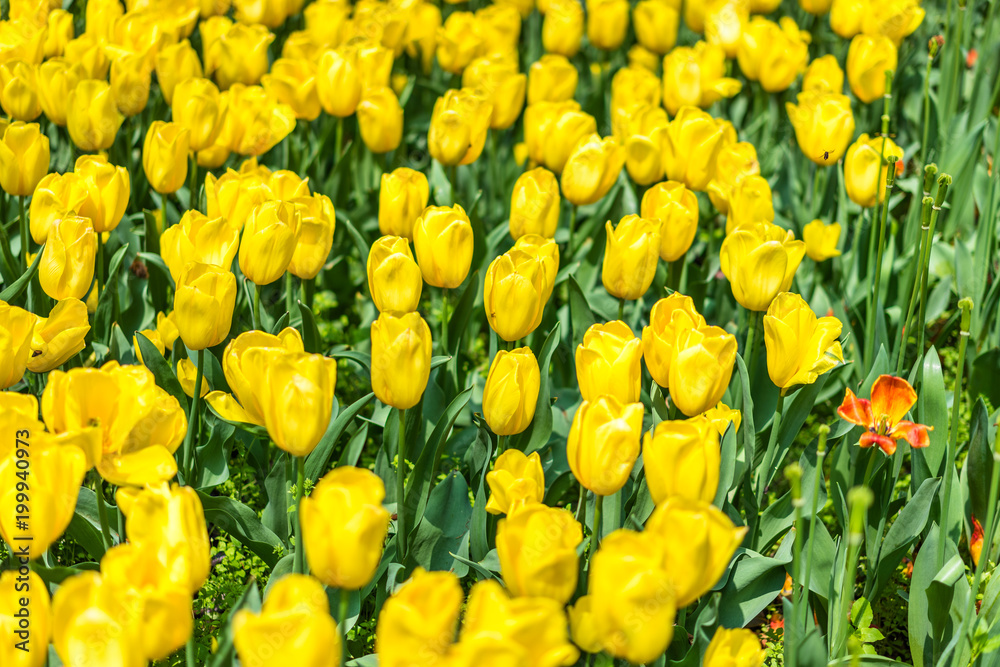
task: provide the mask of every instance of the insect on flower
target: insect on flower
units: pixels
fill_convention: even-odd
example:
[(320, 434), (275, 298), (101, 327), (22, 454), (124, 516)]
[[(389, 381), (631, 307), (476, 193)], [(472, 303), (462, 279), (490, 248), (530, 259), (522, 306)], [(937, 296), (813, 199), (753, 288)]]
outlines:
[(917, 394), (905, 379), (887, 375), (879, 375), (872, 387), (870, 400), (858, 398), (848, 387), (844, 400), (838, 410), (840, 417), (848, 422), (863, 426), (868, 430), (861, 436), (858, 444), (864, 449), (876, 445), (887, 455), (892, 455), (896, 449), (896, 444), (899, 439), (905, 440), (915, 449), (929, 446), (928, 432), (932, 427), (902, 419), (917, 401)]

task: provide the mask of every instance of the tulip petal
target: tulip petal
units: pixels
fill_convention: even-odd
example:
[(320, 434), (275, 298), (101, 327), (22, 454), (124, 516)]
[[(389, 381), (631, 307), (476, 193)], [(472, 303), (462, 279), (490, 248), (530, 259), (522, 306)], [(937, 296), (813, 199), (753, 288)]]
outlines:
[(933, 427), (904, 420), (897, 423), (890, 432), (890, 437), (905, 439), (913, 448), (921, 448), (929, 446), (930, 442), (928, 433)]
[(917, 396), (911, 385), (905, 379), (887, 375), (880, 375), (872, 386), (871, 397), (871, 406), (875, 415), (887, 417), (891, 426), (901, 421), (916, 402)]
[(117, 456), (105, 456), (97, 467), (98, 471), (106, 481), (119, 486), (142, 486), (168, 480), (177, 473), (177, 464), (173, 456), (167, 448), (159, 445), (154, 445), (128, 454)]
[(874, 421), (870, 400), (857, 398), (854, 393), (848, 388), (841, 406), (838, 407), (838, 413), (841, 418), (849, 422), (866, 427), (873, 427)]

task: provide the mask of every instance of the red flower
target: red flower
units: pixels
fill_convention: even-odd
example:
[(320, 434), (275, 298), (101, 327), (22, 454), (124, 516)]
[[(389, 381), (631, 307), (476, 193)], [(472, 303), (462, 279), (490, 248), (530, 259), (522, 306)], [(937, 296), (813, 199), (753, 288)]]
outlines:
[(973, 531), (969, 541), (969, 550), (973, 560), (974, 565), (978, 566), (979, 559), (983, 548), (984, 534), (983, 529), (979, 521), (973, 515), (971, 518)]
[(966, 58), (966, 67), (970, 69), (974, 67), (978, 59), (978, 53), (976, 49), (973, 48), (968, 51)]
[(871, 391), (871, 400), (857, 398), (851, 390), (847, 389), (844, 401), (838, 409), (840, 417), (851, 423), (866, 427), (867, 431), (861, 436), (859, 444), (863, 449), (876, 445), (887, 455), (895, 453), (897, 440), (904, 439), (914, 448), (921, 448), (929, 445), (928, 431), (933, 428), (902, 419), (917, 401), (916, 393), (907, 381), (901, 378), (882, 374), (875, 382)]

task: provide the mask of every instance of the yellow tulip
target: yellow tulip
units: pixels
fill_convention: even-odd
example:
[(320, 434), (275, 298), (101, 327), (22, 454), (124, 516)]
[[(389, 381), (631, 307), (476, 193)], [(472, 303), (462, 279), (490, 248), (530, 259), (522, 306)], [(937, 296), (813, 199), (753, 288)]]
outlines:
[(597, 131), (596, 121), (593, 116), (581, 111), (579, 105), (573, 101), (564, 102), (541, 102), (527, 108), (524, 116), (525, 134), (525, 141), (532, 159), (554, 172), (561, 173), (572, 151), (581, 140)]
[[(251, 384), (243, 367), (243, 361), (250, 350), (257, 348), (274, 348), (293, 353), (304, 351), (301, 335), (294, 329), (289, 327), (275, 335), (253, 330), (242, 333), (228, 344), (222, 359), (222, 363), (226, 381), (233, 392), (233, 396), (217, 390), (205, 397), (212, 409), (228, 421), (248, 423), (264, 426), (264, 409), (258, 393), (262, 389)], [(171, 319), (176, 316), (172, 312)]]
[(745, 527), (736, 528), (728, 517), (719, 509), (707, 503), (675, 497), (668, 500), (656, 508), (647, 523), (646, 532), (655, 536), (663, 548), (663, 567), (669, 574), (672, 581), (678, 607), (686, 607), (708, 591), (718, 582), (747, 531)]
[(627, 56), (628, 67), (642, 68), (647, 70), (654, 74), (658, 73), (661, 62), (659, 54), (649, 50), (639, 44), (634, 44), (629, 50)]
[(795, 130), (797, 141), (802, 152), (817, 165), (825, 166), (837, 163), (844, 154), (853, 136), (855, 124), (848, 97), (837, 93), (815, 92), (804, 92), (797, 95), (798, 105), (786, 102), (786, 111)]
[(759, 638), (752, 631), (745, 629), (726, 629), (720, 626), (716, 631), (705, 652), (703, 667), (760, 667), (764, 664), (766, 657), (766, 651), (761, 647)]
[(648, 289), (656, 272), (660, 246), (660, 222), (655, 219), (642, 218), (634, 214), (630, 214), (621, 219), (617, 227), (613, 228), (610, 221), (606, 222), (606, 244), (602, 267), (602, 281), (605, 288), (612, 296), (619, 299), (632, 300), (640, 299)]
[(640, 217), (660, 221), (660, 238), (659, 257), (665, 261), (672, 262), (682, 258), (693, 242), (697, 229), (699, 212), (697, 197), (680, 182), (667, 181), (650, 187), (643, 195), (640, 210)]
[(645, 104), (656, 108), (660, 105), (662, 89), (661, 81), (655, 74), (644, 68), (630, 66), (618, 70), (612, 78), (610, 107), (612, 116), (612, 128), (616, 137), (621, 139), (621, 133), (617, 130), (622, 124), (622, 117), (626, 118), (636, 105)]
[(160, 237), (161, 255), (168, 268), (175, 283), (179, 283), (183, 272), (187, 265), (193, 262), (213, 265), (226, 270), (230, 269), (239, 245), (239, 231), (220, 217), (211, 219), (196, 210), (188, 210), (181, 218), (180, 222), (166, 229)]
[(484, 288), (484, 305), (489, 325), (504, 340), (510, 342), (523, 338), (532, 332), (540, 324), (544, 307), (551, 292), (542, 261), (535, 255), (515, 247), (492, 262), (485, 277)]
[(166, 102), (172, 105), (173, 93), (178, 84), (190, 78), (203, 78), (202, 66), (196, 51), (191, 46), (189, 41), (186, 39), (166, 47), (157, 52), (155, 68), (160, 89)]
[(527, 87), (527, 101), (529, 105), (538, 102), (548, 101), (559, 102), (573, 99), (577, 87), (579, 75), (575, 66), (563, 55), (551, 53), (544, 55), (530, 66), (528, 74)]
[(717, 158), (726, 143), (734, 143), (735, 133), (729, 123), (720, 119), (715, 119), (706, 112), (697, 108), (688, 106), (681, 108), (662, 135), (662, 159), (667, 179), (683, 183), (691, 190), (705, 191), (714, 176)]
[(230, 24), (226, 30), (214, 36), (214, 39), (206, 39), (204, 29), (202, 32), (205, 76), (212, 76), (222, 90), (229, 89), (235, 82), (249, 86), (258, 83), (268, 69), (268, 46), (274, 39), (274, 35), (261, 25), (248, 26), (240, 23)]
[(294, 111), (296, 118), (311, 121), (319, 117), (320, 109), (320, 102), (317, 91), (317, 67), (308, 61), (280, 58), (273, 63), (268, 74), (263, 75), (261, 81), (266, 91), (280, 102), (287, 105)]
[(426, 207), (429, 196), (429, 186), (426, 176), (421, 172), (405, 167), (401, 167), (391, 172), (383, 173), (379, 193), (379, 228), (383, 235), (396, 236), (412, 239), (414, 224)]
[(0, 185), (7, 194), (14, 196), (24, 196), (31, 195), (42, 178), (48, 173), (50, 157), (49, 142), (48, 137), (40, 132), (39, 125), (34, 123), (28, 124), (16, 121), (4, 129), (0, 143)]
[(580, 139), (567, 160), (562, 175), (562, 188), (565, 198), (575, 205), (583, 205), (595, 203), (605, 196), (617, 180), (625, 161), (625, 149), (612, 138), (602, 138), (596, 133)]
[(512, 350), (499, 350), (492, 361), (483, 394), (483, 414), (492, 431), (500, 436), (512, 435), (523, 432), (531, 423), (534, 416), (540, 384), (540, 372), (536, 358), (528, 346)]
[(81, 66), (85, 73), (85, 79), (103, 80), (107, 78), (110, 62), (105, 49), (106, 42), (98, 39), (88, 33), (75, 38), (66, 44), (64, 56), (70, 62)]
[(31, 355), (27, 363), (28, 369), (36, 373), (47, 372), (59, 367), (84, 348), (86, 335), (91, 330), (86, 305), (78, 299), (66, 299), (58, 302), (49, 313), (47, 318), (37, 318), (32, 334)]
[(489, 121), (493, 105), (477, 90), (464, 88), (460, 90), (450, 89), (435, 102), (427, 137), (428, 150), (432, 157), (445, 166), (473, 163), (481, 154), (489, 127)]
[(65, 50), (67, 43), (75, 37), (74, 29), (73, 16), (68, 10), (58, 8), (50, 11), (46, 21), (47, 29), (44, 50), (46, 59), (61, 57)]
[(291, 661), (301, 667), (334, 667), (342, 650), (341, 645), (342, 640), (336, 624), (330, 614), (327, 594), (318, 580), (304, 574), (287, 574), (274, 584), (258, 615), (247, 609), (241, 609), (234, 615), (232, 623), (233, 640), (240, 662), (247, 667), (278, 667)]
[(516, 240), (527, 234), (535, 234), (548, 238), (554, 237), (559, 220), (560, 202), (558, 181), (553, 173), (540, 167), (521, 174), (515, 183), (511, 199), (510, 230), (511, 236)]
[[(179, 360), (176, 369), (176, 375), (182, 389), (189, 398), (193, 398), (197, 379), (197, 368), (190, 358)], [(199, 394), (202, 399), (210, 393), (210, 386), (203, 375), (200, 387)]]
[(110, 148), (124, 119), (115, 105), (114, 97), (108, 84), (102, 80), (88, 79), (82, 81), (70, 91), (67, 101), (67, 127), (72, 141), (80, 151), (102, 151)]
[(882, 97), (886, 92), (885, 79), (886, 70), (895, 72), (898, 62), (898, 53), (895, 44), (887, 37), (880, 35), (871, 36), (866, 34), (859, 34), (852, 39), (847, 57), (846, 68), (847, 76), (852, 92), (863, 103), (870, 103)]
[(741, 91), (742, 85), (737, 79), (725, 77), (725, 67), (726, 55), (720, 46), (699, 41), (693, 47), (678, 47), (665, 56), (663, 63), (663, 103), (668, 112), (675, 116), (684, 105), (707, 108), (720, 99), (732, 97)]
[(296, 122), (293, 110), (268, 95), (261, 86), (245, 86), (240, 83), (234, 83), (223, 95), (227, 110), (223, 118), (222, 125), (217, 143), (229, 151), (248, 156), (256, 156), (265, 153), (289, 135), (294, 128)]
[(666, 388), (669, 386), (670, 366), (675, 351), (676, 341), (681, 331), (707, 326), (704, 317), (698, 313), (691, 298), (676, 292), (656, 302), (650, 311), (650, 324), (643, 329), (642, 338), (643, 356), (650, 374), (659, 386)]
[(807, 12), (815, 15), (820, 16), (829, 12), (833, 0), (798, 0), (798, 3), (801, 8)]
[(730, 383), (736, 356), (737, 344), (734, 336), (715, 326), (700, 326), (695, 328), (684, 328), (677, 333), (670, 362), (668, 382), (671, 400), (684, 415), (692, 416), (702, 413), (718, 404)]
[(377, 475), (365, 469), (344, 466), (333, 469), (318, 481), (311, 495), (303, 499), (301, 505), (302, 541), (311, 572), (328, 586), (357, 591), (370, 582), (381, 559), (384, 541), (388, 531), (390, 514), (382, 505), (385, 495), (384, 483)]
[(844, 179), (846, 191), (850, 199), (859, 205), (866, 208), (875, 206), (885, 199), (887, 169), (889, 168), (888, 157), (894, 155), (897, 159), (895, 165), (897, 178), (903, 173), (903, 151), (890, 137), (871, 137), (865, 132), (847, 150), (844, 163)]
[(261, 1), (247, 0), (233, 0), (234, 16), (237, 21), (248, 25), (261, 24), (271, 29), (279, 28), (289, 16), (288, 7), (291, 3), (280, 0), (265, 0)]
[(866, 2), (860, 13), (861, 30), (867, 35), (883, 35), (891, 39), (898, 48), (904, 38), (910, 35), (920, 26), (925, 16), (925, 11), (920, 5), (919, 0), (892, 0), (887, 2)]
[(34, 121), (42, 112), (39, 99), (37, 73), (37, 66), (21, 61), (7, 61), (0, 64), (0, 105), (8, 116), (15, 120), (24, 121)]
[(452, 207), (440, 206), (427, 207), (416, 221), (413, 228), (413, 238), (416, 257), (425, 281), (432, 286), (444, 288), (455, 288), (463, 283), (471, 266), (473, 250), (473, 232), (469, 218), (460, 205), (456, 204)]
[(870, 0), (833, 0), (830, 12), (830, 24), (833, 31), (844, 39), (850, 39), (861, 32), (863, 18), (866, 13), (872, 11)]
[(167, 349), (173, 349), (173, 344), (179, 335), (179, 333), (173, 320), (173, 314), (166, 315), (158, 311), (156, 319), (156, 331), (160, 336), (164, 344)]
[(266, 285), (276, 281), (284, 274), (292, 258), (300, 233), (300, 215), (294, 204), (278, 201), (267, 201), (253, 209), (245, 224), (238, 254), (240, 268), (244, 275), (257, 285)]
[(494, 3), (479, 9), (475, 12), (475, 16), (481, 44), (481, 52), (487, 56), (516, 52), (519, 42), (522, 19), (518, 10), (508, 4)]
[(180, 189), (186, 183), (190, 142), (190, 131), (178, 123), (158, 121), (152, 123), (147, 131), (142, 154), (144, 171), (151, 188), (163, 194), (170, 194)]
[(510, 514), (516, 507), (543, 502), (545, 488), (544, 475), (539, 455), (536, 451), (527, 456), (519, 450), (509, 449), (498, 456), (491, 472), (487, 473), (486, 478), (490, 491), (490, 496), (486, 508), (490, 514)]
[(726, 222), (726, 233), (730, 234), (739, 227), (745, 225), (751, 225), (762, 222), (773, 222), (774, 218), (773, 197), (770, 186), (764, 178), (757, 174), (745, 176), (739, 180), (733, 188), (729, 196), (729, 210)]
[(415, 58), (419, 57), (423, 73), (427, 76), (431, 72), (435, 55), (438, 31), (442, 24), (441, 11), (438, 6), (428, 2), (419, 2), (413, 7), (407, 30), (407, 40), (406, 51), (410, 56)]
[(492, 106), (488, 127), (497, 130), (507, 129), (519, 118), (524, 105), (527, 76), (518, 72), (517, 62), (504, 55), (499, 54), (476, 59), (462, 72), (462, 89), (478, 89)]
[(207, 206), (206, 211), (209, 218), (221, 217), (237, 230), (243, 228), (252, 211), (262, 204), (273, 199), (273, 194), (270, 189), (268, 182), (256, 173), (243, 173), (230, 169), (223, 176), (216, 178), (212, 173), (206, 174), (205, 189)]
[(794, 386), (814, 383), (818, 377), (844, 362), (841, 346), (838, 340), (843, 324), (835, 317), (817, 317), (800, 295), (784, 291), (775, 298), (763, 319), (768, 370), (773, 383), (784, 393)]
[(466, 606), (464, 623), (460, 632), (458, 644), (453, 647), (457, 665), (470, 666), (494, 664), (524, 667), (567, 667), (574, 664), (579, 656), (577, 649), (569, 642), (567, 621), (562, 604), (550, 598), (536, 597), (517, 597), (512, 599), (496, 580), (483, 580), (472, 586)]
[(735, 300), (750, 311), (765, 311), (777, 294), (788, 290), (805, 251), (805, 243), (795, 240), (793, 233), (768, 222), (760, 222), (741, 226), (728, 235), (723, 242), (720, 253), (721, 270), (730, 282)]
[(352, 115), (355, 111), (361, 98), (361, 80), (353, 63), (336, 50), (326, 50), (320, 58), (316, 74), (316, 91), (321, 105), (326, 113), (342, 118)]
[(227, 268), (194, 262), (189, 262), (183, 271), (174, 295), (174, 311), (173, 316), (181, 338), (190, 350), (200, 350), (217, 345), (226, 339), (231, 328), (237, 288), (235, 275)]
[[(692, 32), (701, 34), (705, 32), (705, 15), (707, 10), (711, 7), (711, 3), (707, 2), (693, 2), (689, 3), (684, 3), (684, 19), (685, 23)], [(680, 3), (678, 3), (678, 8), (680, 7)]]
[(357, 114), (362, 140), (372, 153), (385, 153), (396, 149), (400, 144), (402, 137), (403, 110), (395, 93), (389, 87), (380, 87), (365, 91), (357, 108)]
[(634, 664), (650, 663), (662, 655), (672, 640), (677, 606), (670, 573), (663, 565), (663, 548), (653, 535), (623, 529), (613, 532), (604, 539), (592, 561), (588, 585), (588, 596), (593, 638), (611, 655), (624, 658)]
[(544, 16), (542, 28), (542, 43), (546, 52), (572, 58), (579, 52), (584, 28), (584, 14), (582, 6), (579, 0), (550, 0)]
[(172, 117), (174, 123), (189, 130), (189, 149), (196, 152), (209, 148), (215, 143), (222, 127), (222, 118), (225, 111), (219, 90), (210, 80), (200, 77), (188, 79), (176, 85), (172, 105)]
[(380, 312), (398, 312), (403, 313), (416, 311), (419, 305), (423, 282), (420, 270), (413, 258), (407, 240), (401, 237), (383, 236), (372, 245), (367, 262), (368, 285), (373, 301)]
[[(46, 585), (36, 572), (28, 570), (23, 576), (13, 569), (3, 572), (0, 576), (0, 624), (7, 639), (0, 647), (0, 659), (10, 667), (43, 667), (47, 661), (52, 622), (51, 605)], [(22, 628), (22, 621), (28, 627)]]
[(593, 598), (590, 594), (580, 597), (568, 610), (572, 641), (583, 651), (589, 653), (600, 653), (603, 649), (602, 639), (597, 635), (594, 619)]
[(729, 198), (735, 185), (745, 176), (760, 173), (756, 150), (753, 145), (747, 142), (728, 143), (721, 148), (717, 156), (714, 175), (707, 188), (710, 199), (714, 207), (722, 214), (727, 214), (729, 209)]
[(731, 423), (735, 431), (738, 430), (742, 421), (742, 416), (739, 410), (730, 408), (721, 401), (717, 406), (689, 419), (689, 421), (698, 421), (705, 420), (717, 431), (720, 437), (724, 436)]
[(311, 196), (293, 198), (289, 200), (297, 209), (299, 216), (299, 237), (287, 271), (304, 280), (315, 278), (323, 267), (331, 251), (336, 222), (335, 212), (332, 202), (326, 195), (316, 193)]
[(443, 26), (437, 29), (437, 42), (436, 55), (439, 66), (445, 71), (454, 74), (461, 74), (464, 69), (476, 56), (482, 48), (482, 40), (480, 36), (478, 23), (473, 12), (455, 11), (450, 14), (444, 22)]
[(634, 182), (639, 185), (650, 185), (661, 180), (663, 176), (663, 168), (660, 149), (662, 141), (661, 136), (666, 130), (668, 120), (666, 112), (659, 106), (653, 107), (642, 102), (632, 107), (631, 114), (622, 116), (623, 122), (619, 123), (619, 131), (624, 137), (624, 142), (626, 159), (625, 164), (627, 172)]
[(642, 342), (634, 336), (629, 326), (620, 320), (603, 324), (594, 324), (586, 332), (582, 343), (577, 347), (576, 356), (577, 378), (584, 401), (595, 401), (602, 395), (611, 395), (625, 403), (636, 403), (640, 397)]
[(813, 261), (821, 262), (834, 257), (840, 256), (841, 252), (837, 247), (841, 232), (841, 225), (836, 222), (827, 225), (821, 220), (817, 219), (805, 225), (802, 232), (806, 253)]
[(430, 371), (432, 342), (430, 330), (427, 324), (417, 312), (402, 314), (382, 313), (371, 326), (371, 378), (373, 390), (381, 402), (404, 411), (419, 403), (426, 387)]
[(83, 155), (77, 159), (74, 170), (81, 180), (82, 185), (86, 188), (87, 197), (80, 205), (79, 214), (92, 220), (95, 231), (102, 234), (114, 230), (122, 219), (128, 204), (130, 195), (130, 179), (128, 170), (123, 167), (110, 164), (105, 157), (98, 155)]
[(743, 30), (750, 18), (751, 2), (747, 0), (715, 0), (709, 4), (704, 18), (705, 22), (705, 36), (708, 43), (721, 47), (727, 58), (736, 58)]
[(112, 95), (118, 109), (124, 116), (129, 117), (137, 115), (145, 109), (148, 102), (152, 69), (146, 55), (142, 53), (128, 53), (114, 60), (111, 64), (110, 79)]
[(307, 5), (303, 11), (306, 31), (310, 33), (318, 42), (325, 45), (336, 46), (340, 39), (341, 29), (350, 15), (352, 9), (337, 1), (318, 1)]
[(49, 230), (38, 268), (39, 281), (43, 291), (50, 297), (59, 301), (68, 298), (82, 299), (90, 288), (94, 273), (98, 239), (90, 219), (74, 215), (69, 215), (52, 223)]
[(794, 20), (788, 16), (780, 18), (780, 23), (775, 23), (759, 16), (754, 16), (743, 30), (737, 54), (738, 62), (743, 73), (750, 81), (759, 81), (764, 90), (771, 93), (783, 91), (790, 87), (800, 73), (805, 71), (808, 61), (808, 45), (811, 37), (808, 32), (800, 30)]
[(842, 94), (845, 75), (838, 62), (836, 56), (829, 54), (810, 61), (802, 81), (802, 92), (812, 91)]
[(496, 543), (503, 579), (512, 596), (549, 598), (565, 605), (576, 591), (578, 566), (577, 547), (583, 540), (582, 528), (567, 509), (548, 507), (538, 502), (517, 509), (497, 523)]
[(71, 63), (63, 58), (54, 58), (43, 63), (38, 70), (38, 88), (39, 102), (46, 117), (53, 123), (60, 126), (66, 126), (68, 108), (67, 104), (69, 93), (85, 76), (84, 70), (80, 65)]
[(711, 503), (718, 489), (721, 458), (718, 432), (708, 420), (692, 421), (664, 421), (657, 425), (652, 435), (645, 433), (643, 444), (643, 464), (646, 481), (653, 501), (658, 505), (673, 497), (678, 497)]
[(460, 582), (453, 572), (445, 571), (428, 572), (418, 566), (411, 576), (385, 603), (378, 617), (375, 638), (375, 648), (380, 664), (386, 667), (432, 667), (441, 664), (454, 638), (464, 597)]
[(363, 97), (367, 96), (367, 90), (386, 87), (390, 84), (393, 59), (393, 51), (366, 37), (362, 36), (347, 41), (338, 50), (344, 57), (350, 60), (356, 71), (360, 81)]
[[(553, 239), (533, 234), (528, 234), (521, 237), (515, 242), (513, 250), (523, 251), (533, 257), (541, 264), (543, 275), (542, 303), (547, 303), (552, 293), (559, 268), (559, 251), (558, 246)], [(541, 316), (541, 311), (539, 311), (539, 319)]]
[(7, 389), (20, 381), (26, 369), (31, 352), (33, 331), (37, 318), (33, 313), (18, 307), (0, 301), (0, 369), (0, 389)]
[(587, 33), (588, 39), (592, 45), (605, 51), (612, 51), (617, 49), (624, 40), (629, 22), (629, 5), (627, 0), (587, 0)]
[(603, 395), (592, 401), (584, 400), (575, 413), (567, 441), (566, 453), (572, 472), (582, 486), (601, 496), (611, 495), (621, 489), (628, 479), (640, 451), (644, 408), (642, 403), (623, 403), (611, 395)]
[(679, 9), (672, 0), (642, 0), (633, 7), (633, 23), (637, 40), (642, 46), (651, 51), (661, 55), (668, 53), (673, 49), (676, 42), (679, 23)]

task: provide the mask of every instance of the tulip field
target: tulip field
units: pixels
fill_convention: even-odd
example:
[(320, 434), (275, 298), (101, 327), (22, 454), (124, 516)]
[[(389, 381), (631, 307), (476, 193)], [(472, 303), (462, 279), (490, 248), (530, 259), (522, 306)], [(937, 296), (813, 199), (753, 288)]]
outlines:
[(1000, 666), (1000, 170), (1000, 1), (978, 0), (9, 0), (0, 14), (0, 667), (626, 667)]

